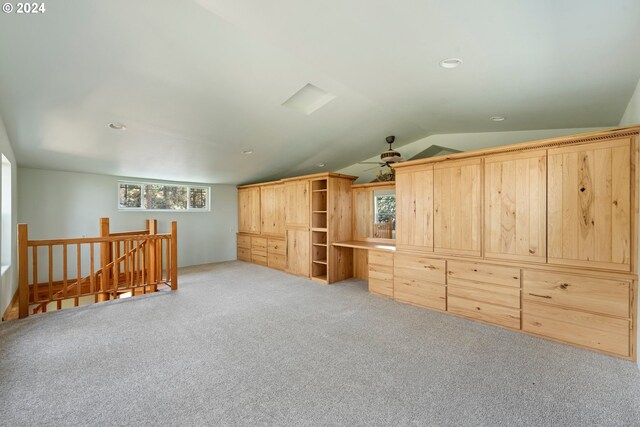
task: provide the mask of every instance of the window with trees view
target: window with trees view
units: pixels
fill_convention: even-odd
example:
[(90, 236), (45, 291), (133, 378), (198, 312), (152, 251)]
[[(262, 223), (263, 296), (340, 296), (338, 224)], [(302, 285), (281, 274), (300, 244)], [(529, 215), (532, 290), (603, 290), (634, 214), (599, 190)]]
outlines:
[(166, 210), (201, 211), (209, 209), (209, 202), (210, 192), (208, 187), (192, 186), (186, 185), (131, 182), (119, 182), (119, 209), (162, 210)]

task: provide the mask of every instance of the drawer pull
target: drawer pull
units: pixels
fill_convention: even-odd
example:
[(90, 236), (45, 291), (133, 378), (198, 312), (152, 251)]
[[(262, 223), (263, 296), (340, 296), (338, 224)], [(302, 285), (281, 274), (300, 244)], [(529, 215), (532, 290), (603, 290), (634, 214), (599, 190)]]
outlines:
[(541, 295), (530, 293), (528, 294), (531, 296), (538, 297), (547, 299), (551, 299), (552, 297), (548, 295)]

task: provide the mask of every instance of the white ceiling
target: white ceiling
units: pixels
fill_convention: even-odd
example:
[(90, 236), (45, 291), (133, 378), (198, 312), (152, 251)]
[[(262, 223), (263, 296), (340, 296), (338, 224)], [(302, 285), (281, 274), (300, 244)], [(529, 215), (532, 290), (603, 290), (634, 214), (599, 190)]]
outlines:
[[(0, 14), (0, 110), (21, 166), (198, 182), (237, 183), (341, 168), (385, 150), (384, 136), (395, 134), (399, 146), (433, 134), (606, 126), (616, 126), (640, 77), (640, 2), (636, 0), (488, 0), (405, 0), (401, 1), (341, 0), (207, 0), (179, 1), (173, 0), (48, 1), (45, 15)], [(308, 82), (338, 96), (329, 104), (308, 116), (280, 105)], [(438, 67), (438, 61), (448, 57), (460, 57), (465, 63), (453, 71)], [(127, 131), (109, 130), (108, 122), (125, 122)], [(503, 114), (508, 120), (496, 124), (487, 118)], [(253, 148), (252, 156), (240, 153)]]

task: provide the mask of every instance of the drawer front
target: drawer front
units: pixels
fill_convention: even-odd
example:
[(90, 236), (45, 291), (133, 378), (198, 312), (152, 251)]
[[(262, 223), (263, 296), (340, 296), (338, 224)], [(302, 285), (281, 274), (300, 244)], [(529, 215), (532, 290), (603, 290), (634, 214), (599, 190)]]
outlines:
[(393, 267), (369, 264), (369, 278), (373, 278), (383, 280), (388, 280), (393, 281)]
[(596, 314), (586, 313), (539, 303), (525, 301), (523, 305), (523, 330), (529, 332), (571, 343), (628, 357), (630, 353), (630, 324), (628, 320), (613, 318)]
[(270, 254), (274, 254), (285, 255), (285, 242), (284, 240), (276, 239), (268, 239), (268, 253)]
[(237, 246), (241, 248), (250, 249), (251, 247), (251, 237), (249, 236), (241, 235), (237, 235)]
[(394, 298), (395, 300), (429, 308), (437, 309), (442, 311), (446, 310), (446, 288), (444, 285), (432, 283), (424, 281), (398, 278), (394, 278)]
[(252, 251), (251, 256), (251, 261), (254, 263), (267, 266), (267, 256), (266, 252), (254, 251)]
[(268, 256), (268, 267), (280, 270), (284, 270), (286, 266), (286, 259), (285, 255), (275, 254), (269, 253)]
[(471, 318), (516, 329), (520, 329), (520, 311), (516, 309), (499, 306), (483, 302), (469, 300), (453, 296), (449, 294), (447, 299), (448, 305), (447, 310), (452, 313)]
[(249, 249), (238, 247), (237, 250), (237, 259), (243, 261), (250, 262), (251, 260), (251, 253), (250, 249)]
[(255, 237), (251, 237), (251, 248), (253, 249), (264, 250), (266, 253), (267, 247), (267, 239), (265, 238)]
[(385, 280), (369, 277), (368, 284), (369, 290), (370, 292), (390, 297), (394, 296), (393, 295), (393, 280)]
[(469, 299), (476, 301), (484, 302), (520, 309), (520, 289), (512, 287), (500, 286), (484, 283), (474, 282), (462, 280), (458, 280), (450, 277), (448, 283), (448, 295)]
[(630, 293), (631, 285), (629, 281), (594, 278), (562, 273), (535, 271), (524, 271), (523, 276), (523, 299), (528, 301), (548, 303), (570, 308), (627, 318), (630, 317)]
[(375, 251), (371, 250), (373, 251), (369, 251), (368, 260), (369, 264), (373, 264), (385, 266), (393, 266), (394, 262), (394, 257), (393, 253)]
[(493, 265), (467, 262), (453, 261), (449, 261), (447, 266), (448, 274), (448, 278), (452, 278), (480, 282), (520, 288), (520, 271), (518, 268), (498, 266)]
[(394, 276), (405, 279), (421, 281), (427, 281), (432, 283), (445, 284), (446, 280), (445, 274), (446, 270), (446, 260), (432, 259), (423, 256), (402, 254), (395, 254), (394, 259)]

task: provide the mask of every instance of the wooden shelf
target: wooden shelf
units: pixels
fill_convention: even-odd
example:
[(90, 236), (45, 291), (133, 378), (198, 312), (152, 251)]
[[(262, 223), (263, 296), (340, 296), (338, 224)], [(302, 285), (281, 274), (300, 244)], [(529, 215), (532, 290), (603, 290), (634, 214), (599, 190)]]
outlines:
[(317, 190), (312, 190), (312, 192), (327, 192), (327, 189), (319, 189)]
[(313, 246), (318, 246), (325, 247), (329, 246), (325, 243), (313, 243)]
[(320, 213), (325, 214), (328, 212), (325, 210), (314, 210), (313, 213)]
[(312, 231), (321, 232), (327, 232), (327, 228), (312, 228)]
[(327, 260), (325, 259), (321, 260), (314, 260), (312, 261), (313, 263), (327, 265)]
[(328, 283), (327, 276), (328, 275), (322, 275), (318, 276), (312, 276), (312, 280), (315, 280), (324, 283)]

